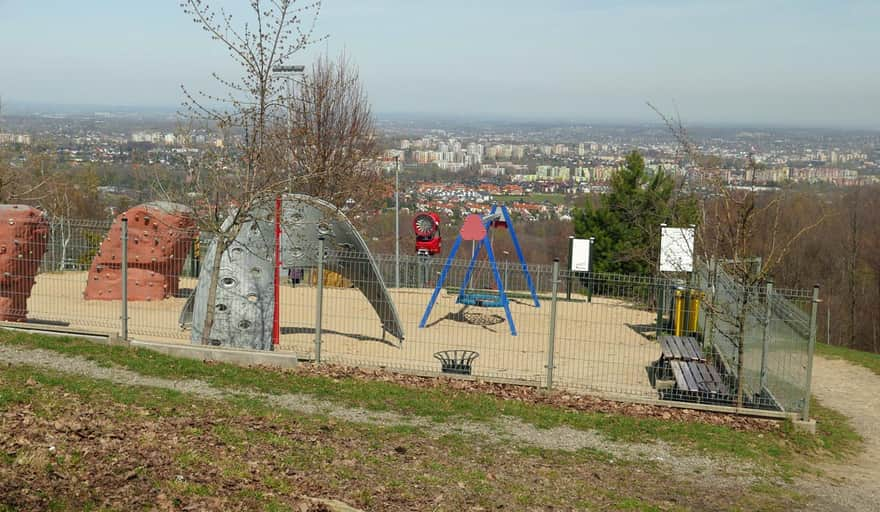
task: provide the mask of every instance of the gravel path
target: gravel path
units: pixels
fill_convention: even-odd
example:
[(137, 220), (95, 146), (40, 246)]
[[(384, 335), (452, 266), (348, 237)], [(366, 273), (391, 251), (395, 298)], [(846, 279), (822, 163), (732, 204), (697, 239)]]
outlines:
[(824, 475), (803, 481), (800, 485), (805, 493), (814, 495), (815, 499), (807, 510), (845, 512), (880, 511), (880, 376), (865, 368), (840, 360), (834, 360), (816, 357), (814, 363), (812, 390), (817, 399), (825, 406), (840, 412), (849, 418), (853, 427), (864, 439), (862, 451), (853, 458), (839, 464), (824, 464), (819, 467)]
[(567, 451), (586, 449), (598, 450), (624, 460), (652, 461), (677, 474), (688, 476), (699, 474), (707, 487), (736, 485), (747, 486), (756, 481), (758, 469), (739, 461), (735, 464), (713, 458), (679, 453), (666, 443), (620, 443), (607, 440), (597, 432), (577, 430), (565, 427), (539, 429), (515, 418), (503, 417), (491, 423), (464, 421), (456, 423), (437, 423), (423, 418), (342, 406), (302, 394), (267, 394), (218, 388), (200, 380), (176, 380), (145, 376), (123, 368), (103, 367), (86, 359), (43, 350), (32, 350), (0, 345), (0, 362), (13, 365), (24, 365), (46, 368), (63, 373), (74, 374), (125, 385), (153, 387), (178, 391), (206, 399), (219, 400), (242, 395), (262, 400), (277, 407), (305, 414), (321, 414), (343, 421), (381, 425), (401, 425), (417, 427), (429, 435), (436, 437), (452, 433), (481, 436), (493, 441)]

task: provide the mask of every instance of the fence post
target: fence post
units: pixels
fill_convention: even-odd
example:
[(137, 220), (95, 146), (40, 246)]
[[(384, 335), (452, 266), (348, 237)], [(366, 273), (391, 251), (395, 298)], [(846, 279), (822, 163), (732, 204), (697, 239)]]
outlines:
[(770, 331), (772, 316), (772, 304), (773, 280), (768, 280), (765, 286), (765, 314), (763, 330), (762, 351), (760, 377), (761, 393), (767, 387), (768, 359), (768, 354), (770, 338)]
[(804, 404), (802, 414), (802, 419), (807, 422), (810, 418), (811, 382), (812, 382), (813, 362), (816, 340), (817, 314), (819, 299), (819, 285), (815, 285), (813, 289), (810, 323), (810, 334), (808, 348), (808, 355), (806, 373), (804, 400)]
[(554, 358), (555, 354), (555, 335), (558, 285), (559, 269), (559, 258), (554, 259), (552, 274), (552, 291), (551, 300), (550, 319), (548, 341), (548, 355), (546, 369), (546, 385), (547, 389), (552, 389), (553, 383)]
[(665, 306), (665, 300), (666, 290), (665, 284), (661, 277), (661, 279), (656, 288), (659, 292), (657, 296), (656, 335), (657, 341), (660, 340), (663, 330), (663, 325)]
[(322, 329), (322, 318), (323, 298), (324, 276), (324, 237), (318, 237), (318, 266), (316, 284), (317, 295), (316, 300), (315, 342), (315, 363), (321, 363)]
[(128, 341), (128, 309), (127, 305), (128, 301), (128, 219), (123, 216), (121, 227), (121, 291), (121, 340), (125, 342)]

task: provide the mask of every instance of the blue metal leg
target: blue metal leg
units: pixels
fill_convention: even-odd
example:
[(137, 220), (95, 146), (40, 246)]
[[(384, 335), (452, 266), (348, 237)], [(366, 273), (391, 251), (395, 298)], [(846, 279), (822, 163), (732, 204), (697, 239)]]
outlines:
[(501, 205), (501, 210), (508, 227), (512, 241), (528, 285), (535, 307), (540, 307), (540, 303), (534, 286), (533, 281), (526, 262), (525, 261), (512, 221), (507, 208), (505, 205)]
[(424, 328), (441, 289), (444, 283), (451, 265), (451, 263), (461, 244), (461, 236), (459, 235), (456, 240), (445, 263), (435, 288), (419, 325), (419, 328)]
[(505, 312), (512, 336), (516, 336), (517, 334), (516, 327), (510, 310), (508, 298), (499, 272), (497, 266), (493, 251), (490, 244), (486, 244), (488, 256), (497, 287)]

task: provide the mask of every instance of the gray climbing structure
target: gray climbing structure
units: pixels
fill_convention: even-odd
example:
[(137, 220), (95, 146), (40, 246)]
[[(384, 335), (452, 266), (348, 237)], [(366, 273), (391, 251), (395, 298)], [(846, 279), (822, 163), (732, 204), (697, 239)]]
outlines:
[[(231, 242), (222, 256), (214, 304), (214, 324), (208, 338), (213, 345), (272, 351), (272, 333), (274, 314), (275, 222), (274, 204), (251, 213), (251, 219), (243, 224), (235, 240)], [(315, 268), (318, 264), (319, 238), (324, 238), (324, 267), (343, 276), (359, 289), (370, 303), (379, 318), (381, 329), (402, 342), (404, 334), (398, 314), (376, 264), (363, 239), (340, 210), (325, 201), (307, 195), (292, 194), (283, 196), (281, 211), (280, 259), (283, 268)], [(197, 288), (181, 314), (181, 324), (192, 324), (192, 342), (199, 345), (202, 341), (212, 273), (211, 265), (217, 245), (214, 241), (205, 252)]]

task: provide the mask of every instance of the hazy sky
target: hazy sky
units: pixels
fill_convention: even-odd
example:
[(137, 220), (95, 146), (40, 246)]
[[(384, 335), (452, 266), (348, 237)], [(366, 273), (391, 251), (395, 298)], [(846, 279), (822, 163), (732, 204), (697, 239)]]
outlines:
[[(464, 114), (526, 118), (537, 117), (593, 121), (654, 120), (644, 103), (648, 99), (669, 110), (674, 103), (688, 122), (713, 122), (880, 127), (880, 0), (826, 0), (325, 0), (317, 31), (330, 37), (298, 58), (306, 64), (320, 51), (336, 54), (344, 47), (358, 65), (377, 113), (434, 113), (452, 117)], [(0, 92), (6, 101), (72, 104), (175, 106), (181, 102), (180, 83), (195, 88), (209, 85), (212, 70), (228, 76), (239, 72), (218, 47), (183, 14), (176, 0), (0, 0)], [(219, 0), (244, 20), (248, 0)]]

